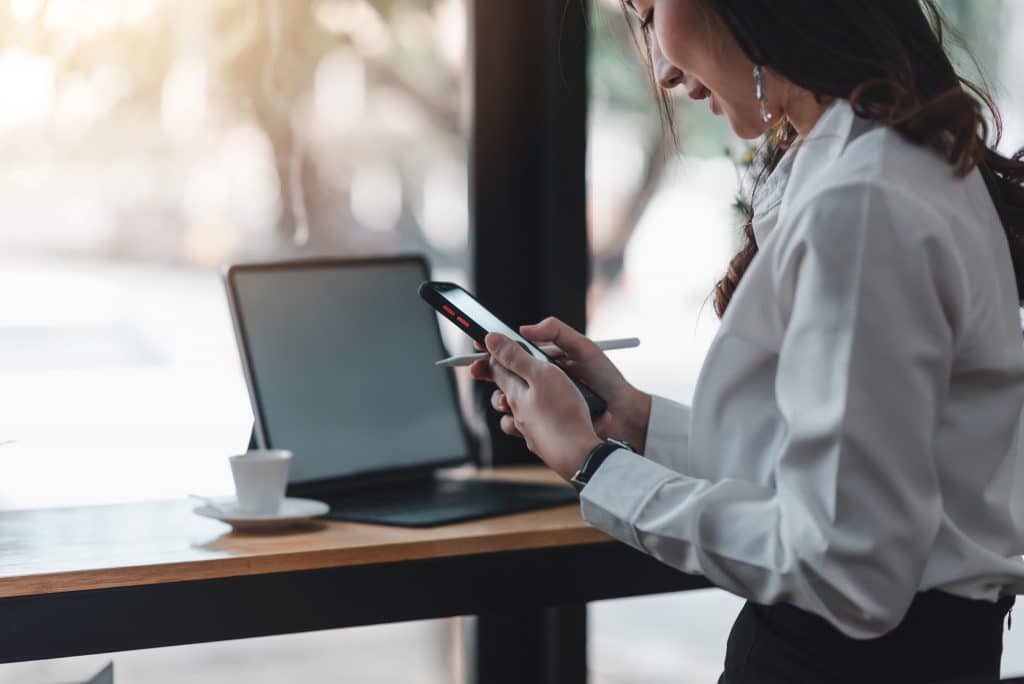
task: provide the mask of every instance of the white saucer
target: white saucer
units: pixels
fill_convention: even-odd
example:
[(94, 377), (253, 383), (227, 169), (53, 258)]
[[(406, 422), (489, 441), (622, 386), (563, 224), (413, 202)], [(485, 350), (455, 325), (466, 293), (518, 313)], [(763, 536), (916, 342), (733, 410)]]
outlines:
[(257, 515), (240, 511), (237, 502), (233, 497), (216, 501), (217, 507), (205, 504), (194, 509), (195, 514), (230, 524), (234, 529), (244, 531), (269, 530), (292, 526), (326, 514), (329, 510), (329, 505), (320, 501), (302, 498), (285, 498), (282, 502), (280, 509), (277, 514), (263, 514)]

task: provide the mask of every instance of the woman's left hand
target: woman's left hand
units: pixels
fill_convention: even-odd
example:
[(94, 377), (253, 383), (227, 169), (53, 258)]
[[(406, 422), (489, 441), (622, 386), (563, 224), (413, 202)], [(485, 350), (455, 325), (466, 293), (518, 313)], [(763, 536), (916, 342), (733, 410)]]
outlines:
[(567, 481), (577, 472), (586, 456), (601, 440), (595, 432), (586, 403), (579, 391), (563, 370), (555, 364), (536, 359), (516, 343), (502, 335), (492, 332), (486, 339), (493, 379), (505, 396), (512, 413), (503, 416), (500, 424), (504, 433), (525, 437), (527, 447)]

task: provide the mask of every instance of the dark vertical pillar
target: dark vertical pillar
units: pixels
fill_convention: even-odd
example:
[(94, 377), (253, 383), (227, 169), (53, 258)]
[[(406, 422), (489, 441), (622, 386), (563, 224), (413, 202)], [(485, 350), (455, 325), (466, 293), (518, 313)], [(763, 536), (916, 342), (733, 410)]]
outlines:
[(470, 660), (469, 677), (472, 684), (518, 684), (526, 682), (533, 684), (587, 684), (586, 654), (586, 605), (525, 608), (496, 614), (479, 615), (476, 619), (474, 656)]
[[(587, 0), (479, 1), (471, 2), (471, 80), (473, 112), (470, 157), (471, 247), (476, 295), (512, 325), (535, 322), (553, 314), (583, 330), (589, 265), (585, 186), (587, 126)], [(502, 436), (492, 411), (488, 413), (493, 442), (493, 465), (535, 461), (520, 441)], [(489, 391), (482, 387), (477, 400), (485, 407)]]
[[(536, 322), (552, 314), (584, 330), (589, 269), (585, 188), (588, 97), (587, 78), (588, 0), (472, 0), (470, 4), (472, 129), (470, 147), (470, 210), (474, 287), (479, 298), (512, 325)], [(522, 606), (513, 611), (477, 616), (469, 657), (471, 680), (481, 684), (521, 683), (580, 684), (586, 683), (586, 606)], [(487, 411), (492, 440), (491, 464), (498, 465), (536, 461), (521, 441), (501, 435), (494, 412)], [(479, 384), (478, 402), (486, 410), (490, 388)]]

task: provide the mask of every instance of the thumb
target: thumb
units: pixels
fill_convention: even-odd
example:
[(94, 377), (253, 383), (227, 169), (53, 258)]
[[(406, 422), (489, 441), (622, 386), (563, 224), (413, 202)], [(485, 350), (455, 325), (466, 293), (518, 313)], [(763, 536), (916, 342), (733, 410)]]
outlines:
[(552, 343), (572, 357), (579, 359), (587, 356), (597, 349), (593, 341), (556, 317), (549, 317), (537, 324), (521, 326), (520, 333), (532, 341), (540, 343)]
[(486, 346), (491, 355), (492, 360), (528, 382), (543, 362), (535, 358), (522, 347), (505, 336), (497, 333), (489, 333), (485, 339)]

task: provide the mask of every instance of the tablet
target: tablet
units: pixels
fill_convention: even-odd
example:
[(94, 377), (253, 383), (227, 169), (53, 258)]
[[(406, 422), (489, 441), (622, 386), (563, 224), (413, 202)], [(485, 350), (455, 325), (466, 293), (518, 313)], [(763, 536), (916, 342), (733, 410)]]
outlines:
[(258, 447), (290, 449), (294, 454), (290, 484), (341, 482), (352, 478), (418, 472), (472, 461), (472, 444), (460, 411), (452, 371), (435, 365), (435, 360), (446, 355), (435, 313), (420, 301), (416, 288), (430, 276), (426, 261), (418, 256), (377, 259), (323, 259), (230, 266), (225, 272), (227, 291), (255, 419), (254, 437)]

